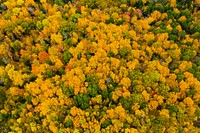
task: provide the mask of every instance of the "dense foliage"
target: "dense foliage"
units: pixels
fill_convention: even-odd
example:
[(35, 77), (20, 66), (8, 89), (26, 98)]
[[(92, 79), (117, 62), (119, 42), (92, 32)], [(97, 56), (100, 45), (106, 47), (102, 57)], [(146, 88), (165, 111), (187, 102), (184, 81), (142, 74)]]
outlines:
[(3, 0), (0, 6), (0, 132), (5, 133), (25, 133), (23, 132), (46, 133), (50, 132), (57, 133), (79, 132), (92, 133), (102, 133), (106, 132), (110, 133), (119, 132), (131, 133), (140, 132), (142, 133), (149, 132), (161, 133), (166, 132), (173, 133), (177, 132), (184, 133), (188, 132), (195, 133), (200, 132), (200, 44), (200, 0), (121, 0), (18, 0)]

